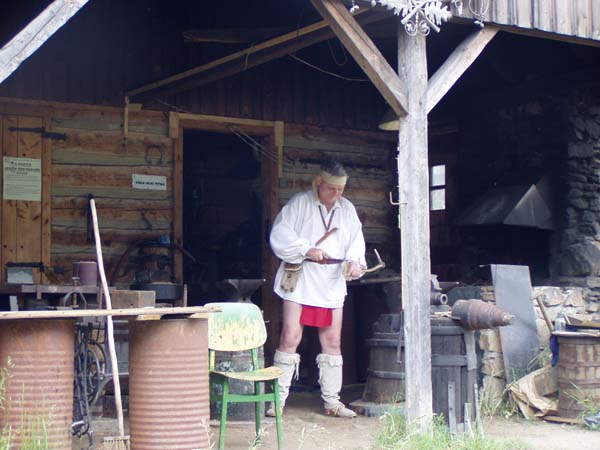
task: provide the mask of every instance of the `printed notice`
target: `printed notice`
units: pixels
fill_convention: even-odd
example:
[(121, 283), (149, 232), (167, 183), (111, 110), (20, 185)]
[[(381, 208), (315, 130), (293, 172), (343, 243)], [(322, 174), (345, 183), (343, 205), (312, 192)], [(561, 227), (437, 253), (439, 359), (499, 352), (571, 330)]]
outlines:
[(132, 187), (135, 189), (156, 190), (167, 191), (167, 180), (166, 176), (147, 175), (137, 174), (132, 174)]
[(3, 200), (41, 201), (42, 181), (42, 170), (41, 159), (7, 157), (3, 157)]

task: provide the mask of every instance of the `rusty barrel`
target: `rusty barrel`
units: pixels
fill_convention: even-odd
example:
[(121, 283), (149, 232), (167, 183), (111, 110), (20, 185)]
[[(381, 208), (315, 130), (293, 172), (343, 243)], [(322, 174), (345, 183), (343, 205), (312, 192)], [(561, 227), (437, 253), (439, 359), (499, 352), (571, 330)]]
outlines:
[(580, 418), (588, 408), (600, 405), (600, 338), (591, 336), (558, 336), (559, 349), (558, 372), (559, 416), (567, 418)]
[(367, 379), (362, 401), (377, 403), (394, 403), (404, 401), (405, 389), (405, 375), (403, 361), (397, 361), (397, 354), (398, 340), (402, 335), (402, 323), (400, 314), (386, 314), (380, 316), (373, 326), (374, 330), (372, 338), (365, 340), (369, 348), (369, 367), (367, 371)]
[(0, 325), (0, 365), (6, 388), (2, 405), (4, 410), (0, 416), (0, 431), (11, 426), (12, 432), (11, 448), (20, 448), (35, 439), (43, 443), (43, 448), (63, 450), (72, 447), (71, 429), (73, 404), (74, 362), (74, 320), (32, 319), (30, 320), (4, 320)]
[(208, 321), (204, 319), (166, 319), (161, 320), (130, 322), (129, 372), (129, 393), (131, 450), (184, 450), (209, 448), (209, 396), (208, 361)]

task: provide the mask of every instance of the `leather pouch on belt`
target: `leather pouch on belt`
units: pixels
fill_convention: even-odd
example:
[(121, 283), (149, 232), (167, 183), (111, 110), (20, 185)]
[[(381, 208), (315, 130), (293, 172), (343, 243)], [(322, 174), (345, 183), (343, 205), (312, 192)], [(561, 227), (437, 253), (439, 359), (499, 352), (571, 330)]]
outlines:
[(284, 272), (282, 280), (280, 285), (284, 292), (293, 292), (296, 286), (302, 270), (302, 264), (298, 264), (284, 263)]

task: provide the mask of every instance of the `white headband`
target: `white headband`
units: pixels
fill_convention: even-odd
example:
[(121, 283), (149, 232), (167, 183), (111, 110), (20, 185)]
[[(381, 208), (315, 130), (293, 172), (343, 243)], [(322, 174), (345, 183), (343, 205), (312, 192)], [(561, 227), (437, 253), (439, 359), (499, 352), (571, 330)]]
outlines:
[(337, 176), (333, 175), (326, 171), (321, 171), (320, 175), (325, 182), (331, 185), (338, 187), (343, 187), (346, 185), (348, 177), (347, 175), (341, 176)]

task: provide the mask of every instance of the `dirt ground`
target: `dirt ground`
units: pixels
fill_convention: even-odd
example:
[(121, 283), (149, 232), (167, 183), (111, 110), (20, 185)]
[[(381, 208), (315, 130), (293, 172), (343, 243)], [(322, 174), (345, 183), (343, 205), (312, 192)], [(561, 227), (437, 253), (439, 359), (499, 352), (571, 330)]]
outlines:
[[(379, 427), (379, 418), (360, 416), (354, 419), (341, 419), (324, 416), (321, 410), (319, 392), (293, 392), (288, 402), (284, 416), (284, 441), (286, 450), (373, 450), (374, 435)], [(495, 418), (484, 423), (484, 431), (487, 435), (503, 438), (516, 438), (529, 445), (532, 450), (600, 450), (600, 432), (587, 431), (577, 426), (551, 423), (541, 421), (529, 422), (522, 419), (509, 419)], [(277, 450), (277, 437), (274, 419), (266, 418), (264, 422), (265, 436), (261, 445), (253, 448), (254, 426), (253, 422), (233, 422), (228, 424), (225, 449), (230, 450), (246, 450), (254, 448), (268, 450)], [(98, 422), (97, 442), (101, 442), (101, 434), (117, 434), (110, 431), (111, 421)], [(219, 431), (218, 422), (211, 420), (211, 429), (213, 449), (217, 448)], [(342, 400), (349, 401), (357, 398), (355, 393), (347, 392)]]

